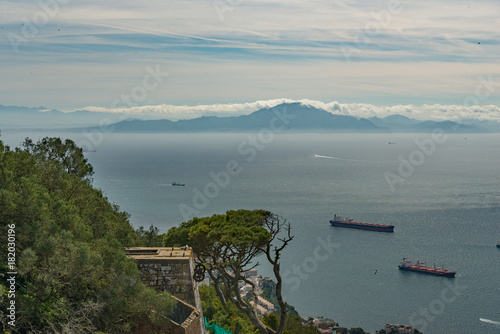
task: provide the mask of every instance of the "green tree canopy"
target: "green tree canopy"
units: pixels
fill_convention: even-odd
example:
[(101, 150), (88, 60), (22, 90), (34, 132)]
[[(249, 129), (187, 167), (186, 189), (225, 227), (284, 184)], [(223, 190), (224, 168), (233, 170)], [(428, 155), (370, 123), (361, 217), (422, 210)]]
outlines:
[[(219, 299), (224, 306), (229, 302), (235, 305), (238, 309), (246, 314), (254, 326), (263, 334), (283, 333), (286, 321), (287, 308), (282, 295), (282, 281), (280, 273), (280, 257), (283, 250), (293, 238), (290, 233), (290, 225), (284, 220), (268, 211), (262, 210), (239, 210), (235, 211), (229, 211), (225, 214), (202, 218), (195, 218), (167, 232), (165, 239), (165, 246), (184, 245), (189, 244), (199, 260), (206, 268), (212, 280)], [(276, 296), (280, 310), (279, 324), (275, 330), (263, 323), (254, 310), (248, 300), (244, 299), (239, 290), (239, 283), (244, 282), (252, 286), (254, 301), (257, 297), (256, 288), (253, 282), (246, 277), (246, 273), (258, 265), (256, 257), (263, 254), (272, 267), (277, 281), (276, 288)]]
[[(128, 214), (119, 210), (118, 206), (110, 203), (101, 191), (92, 187), (89, 178), (92, 174), (92, 167), (83, 156), (83, 152), (72, 141), (55, 138), (44, 138), (36, 144), (27, 139), (23, 149), (11, 150), (0, 141), (0, 233), (4, 237), (10, 229), (15, 231), (17, 283), (16, 299), (16, 328), (11, 328), (7, 323), (6, 315), (9, 298), (2, 298), (0, 305), (0, 324), (7, 330), (23, 333), (30, 331), (42, 333), (95, 333), (100, 330), (109, 333), (127, 333), (134, 326), (142, 322), (165, 324), (167, 320), (160, 315), (169, 314), (174, 302), (170, 297), (147, 288), (141, 283), (136, 263), (125, 256), (124, 247), (136, 245), (140, 234), (134, 230), (128, 219)], [(0, 259), (0, 273), (8, 272), (7, 258), (3, 255)], [(1, 252), (6, 252), (6, 237), (0, 240)], [(6, 291), (7, 281), (0, 280), (2, 291)]]
[(92, 166), (85, 157), (82, 149), (75, 144), (72, 140), (67, 139), (63, 142), (60, 138), (54, 137), (52, 138), (46, 137), (41, 139), (35, 144), (30, 138), (26, 138), (23, 144), (23, 149), (40, 161), (48, 161), (60, 163), (64, 170), (71, 175), (75, 175), (81, 178), (90, 178), (93, 174), (93, 168)]

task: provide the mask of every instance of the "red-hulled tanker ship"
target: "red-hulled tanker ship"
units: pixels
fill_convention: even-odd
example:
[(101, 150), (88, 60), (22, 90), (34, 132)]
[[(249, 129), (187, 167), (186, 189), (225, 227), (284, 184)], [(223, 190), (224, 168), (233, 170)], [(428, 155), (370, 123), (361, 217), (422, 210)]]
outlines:
[(331, 225), (337, 227), (341, 227), (366, 230), (384, 232), (393, 232), (394, 226), (392, 225), (387, 225), (368, 223), (356, 222), (349, 218), (345, 219), (335, 213), (334, 219), (330, 221)]
[(435, 267), (434, 268), (430, 267), (426, 267), (425, 264), (419, 261), (414, 265), (411, 261), (404, 258), (402, 262), (398, 266), (400, 270), (411, 271), (427, 274), (439, 276), (449, 277), (451, 278), (455, 277), (456, 273), (455, 271), (450, 271), (443, 269), (439, 269)]

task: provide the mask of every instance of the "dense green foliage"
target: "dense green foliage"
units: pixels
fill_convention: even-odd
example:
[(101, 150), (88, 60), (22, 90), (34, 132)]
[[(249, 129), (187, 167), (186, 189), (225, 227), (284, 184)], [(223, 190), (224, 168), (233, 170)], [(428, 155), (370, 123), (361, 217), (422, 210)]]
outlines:
[[(163, 315), (170, 314), (174, 301), (165, 294), (159, 294), (140, 283), (138, 268), (135, 262), (125, 256), (124, 247), (155, 243), (158, 237), (155, 229), (134, 231), (128, 219), (128, 214), (119, 210), (118, 206), (110, 203), (101, 191), (92, 187), (91, 180), (93, 169), (84, 156), (82, 150), (69, 140), (63, 142), (57, 138), (45, 138), (37, 143), (27, 140), (21, 148), (11, 150), (0, 141), (0, 247), (5, 255), (8, 229), (15, 230), (17, 283), (15, 298), (16, 312), (15, 327), (11, 328), (7, 323), (6, 315), (9, 299), (6, 295), (7, 281), (1, 280), (0, 318), (3, 329), (23, 333), (30, 331), (42, 333), (94, 333), (101, 331), (108, 333), (128, 333), (134, 325), (146, 322), (161, 325), (168, 321)], [(7, 258), (3, 255), (0, 259), (0, 273), (8, 272)]]
[(234, 304), (230, 303), (223, 305), (217, 296), (215, 289), (210, 286), (203, 285), (199, 287), (200, 296), (202, 303), (202, 309), (205, 317), (211, 321), (213, 321), (219, 326), (231, 331), (234, 334), (251, 334), (258, 333), (258, 331), (251, 323), (246, 315), (238, 309)]
[[(277, 332), (290, 334), (309, 333), (314, 334), (319, 333), (315, 327), (303, 324), (296, 311), (290, 306), (278, 300), (282, 293), (278, 289), (280, 285), (279, 264), (279, 255), (291, 239), (289, 225), (274, 214), (264, 210), (239, 210), (229, 211), (224, 214), (201, 218), (195, 218), (169, 230), (165, 237), (165, 246), (179, 246), (189, 244), (197, 255), (199, 260), (205, 265), (214, 284), (210, 288), (204, 287), (200, 288), (204, 314), (218, 325), (230, 330), (234, 333), (273, 333)], [(273, 264), (275, 273), (278, 283), (270, 284), (264, 290), (263, 296), (275, 304), (277, 313), (264, 315), (260, 317), (254, 312), (249, 312), (250, 305), (249, 300), (253, 299), (252, 293), (242, 296), (239, 289), (239, 283), (243, 281), (249, 284), (254, 284), (244, 277), (246, 271), (255, 267), (256, 256), (263, 254)], [(287, 311), (281, 312), (282, 307)]]
[(164, 235), (159, 233), (159, 229), (155, 226), (151, 225), (147, 231), (143, 226), (138, 228), (135, 232), (135, 236), (136, 240), (135, 242), (135, 246), (146, 247), (160, 247), (163, 245), (163, 241)]
[(184, 222), (178, 227), (174, 227), (169, 230), (166, 235), (164, 241), (164, 246), (183, 246), (188, 244), (200, 250), (207, 250), (206, 248), (218, 244), (234, 245), (236, 247), (246, 247), (254, 245), (259, 246), (270, 237), (269, 232), (259, 224), (267, 212), (263, 210), (256, 210), (252, 211), (244, 210), (239, 210), (235, 211), (229, 211), (222, 215), (214, 215), (210, 217), (198, 218), (194, 218), (188, 222)]
[[(202, 218), (195, 218), (168, 232), (165, 237), (165, 246), (186, 245), (191, 246), (198, 259), (205, 267), (214, 285), (218, 297), (224, 307), (228, 302), (234, 304), (239, 310), (244, 312), (253, 325), (263, 334), (283, 334), (287, 313), (287, 307), (282, 294), (282, 281), (280, 271), (280, 261), (281, 253), (293, 238), (290, 232), (290, 224), (277, 215), (265, 210), (237, 210)], [(239, 287), (242, 282), (248, 284), (252, 287), (250, 293), (256, 298), (256, 288), (253, 282), (247, 278), (247, 273), (258, 265), (256, 259), (261, 254), (273, 268), (273, 273), (276, 280), (276, 299), (278, 303), (279, 315), (279, 324), (276, 331), (263, 323), (254, 309), (241, 293)]]
[(312, 325), (302, 323), (302, 319), (298, 316), (296, 315), (292, 315), (288, 317), (287, 316), (285, 327), (284, 334), (319, 334), (319, 332), (317, 328)]
[[(260, 333), (249, 320), (245, 313), (238, 310), (232, 303), (227, 303), (224, 307), (218, 298), (215, 289), (211, 286), (200, 286), (199, 290), (202, 303), (203, 312), (206, 317), (220, 326), (230, 331), (234, 334), (249, 334)], [(318, 330), (314, 326), (302, 324), (301, 318), (297, 315), (291, 315), (287, 317), (284, 334), (317, 334)], [(262, 316), (262, 320), (266, 325), (275, 330), (278, 326), (279, 322), (278, 317), (273, 312)]]

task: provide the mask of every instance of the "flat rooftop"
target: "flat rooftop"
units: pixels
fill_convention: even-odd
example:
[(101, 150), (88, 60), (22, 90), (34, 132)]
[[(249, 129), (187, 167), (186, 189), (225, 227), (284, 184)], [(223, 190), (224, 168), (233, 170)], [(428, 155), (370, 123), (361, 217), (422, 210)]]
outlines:
[(135, 259), (140, 260), (151, 260), (158, 259), (156, 260), (175, 259), (184, 259), (189, 260), (192, 256), (192, 249), (183, 247), (182, 248), (176, 247), (127, 247), (125, 249), (126, 255)]

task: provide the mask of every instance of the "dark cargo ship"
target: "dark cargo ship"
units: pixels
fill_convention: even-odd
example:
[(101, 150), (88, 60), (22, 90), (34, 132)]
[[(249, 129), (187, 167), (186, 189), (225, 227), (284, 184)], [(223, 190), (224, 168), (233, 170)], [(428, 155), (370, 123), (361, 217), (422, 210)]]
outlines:
[(387, 225), (368, 223), (356, 222), (352, 220), (354, 219), (348, 218), (344, 219), (340, 216), (335, 213), (334, 219), (330, 221), (331, 225), (337, 227), (342, 227), (349, 228), (366, 230), (384, 232), (393, 232), (394, 229), (394, 225)]
[(173, 181), (172, 186), (185, 186), (185, 184), (183, 184), (174, 182)]
[(455, 271), (447, 271), (449, 270), (428, 267), (427, 268), (423, 262), (422, 264), (419, 260), (414, 266), (412, 262), (413, 261), (407, 260), (405, 257), (398, 267), (400, 270), (411, 271), (438, 276), (441, 276), (453, 278), (455, 277), (456, 273)]

